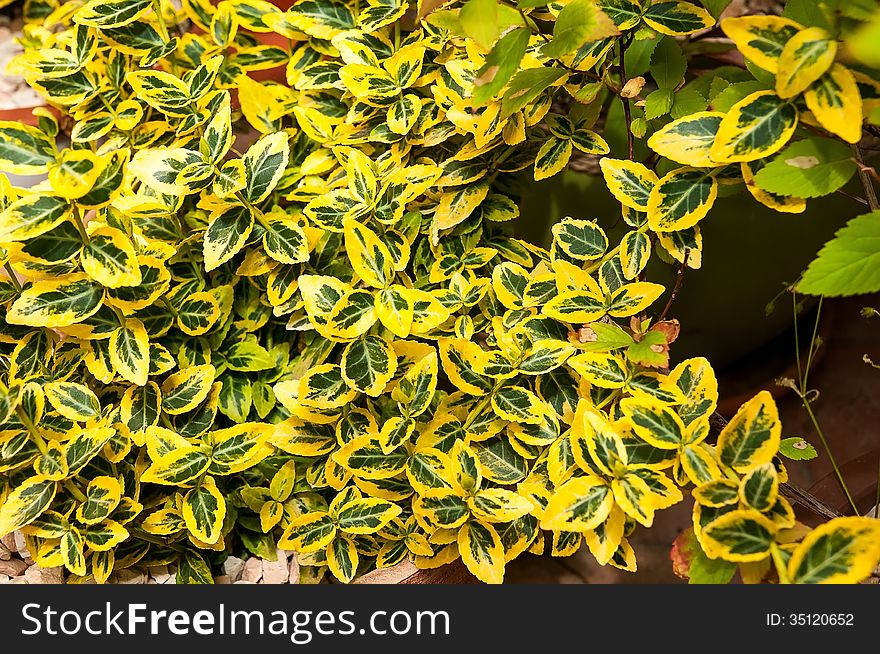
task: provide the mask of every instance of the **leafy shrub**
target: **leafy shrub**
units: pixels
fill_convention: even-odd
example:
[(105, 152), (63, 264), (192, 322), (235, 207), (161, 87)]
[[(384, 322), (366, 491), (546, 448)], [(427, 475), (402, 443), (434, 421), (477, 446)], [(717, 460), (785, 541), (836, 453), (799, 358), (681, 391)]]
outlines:
[[(56, 114), (42, 109), (38, 127), (0, 123), (0, 162), (7, 173), (49, 175), (27, 191), (2, 180), (0, 235), (8, 278), (0, 283), (4, 311), (0, 419), (0, 534), (22, 527), (36, 561), (104, 582), (115, 568), (176, 561), (179, 582), (211, 582), (210, 568), (233, 548), (271, 557), (276, 546), (296, 550), (310, 580), (329, 570), (338, 580), (409, 558), (425, 569), (460, 559), (484, 582), (501, 582), (506, 562), (527, 551), (565, 556), (585, 542), (599, 563), (635, 570), (629, 534), (690, 492), (695, 496), (694, 531), (703, 553), (750, 581), (858, 581), (880, 560), (880, 522), (859, 518), (836, 519), (811, 532), (799, 525), (778, 487), (788, 478), (779, 456), (781, 425), (769, 393), (752, 398), (715, 438), (709, 422), (718, 398), (710, 362), (698, 357), (667, 367), (677, 327), (655, 308), (665, 288), (642, 278), (651, 254), (692, 267), (701, 265), (700, 223), (719, 194), (744, 185), (756, 200), (779, 211), (802, 212), (807, 198), (834, 191), (857, 171), (836, 140), (808, 135), (798, 122), (850, 143), (859, 140), (862, 107), (880, 98), (876, 73), (838, 64), (836, 35), (865, 17), (853, 8), (831, 26), (820, 11), (795, 18), (743, 17), (720, 26), (747, 58), (746, 68), (719, 66), (709, 75), (687, 75), (688, 59), (710, 56), (714, 48), (691, 36), (715, 24), (709, 12), (693, 3), (573, 0), (565, 5), (520, 1), (518, 9), (489, 0), (413, 6), (398, 0), (303, 0), (284, 13), (263, 0), (185, 1), (181, 12), (161, 0), (98, 0), (57, 3), (32, 0), (19, 69), (71, 123), (71, 146), (58, 150)], [(597, 222), (576, 216), (554, 226), (550, 250), (514, 238), (507, 224), (518, 217), (517, 188), (526, 169), (538, 180), (563, 171), (574, 155), (595, 157), (630, 230), (615, 244)], [(249, 76), (285, 65), (286, 85)], [(776, 173), (792, 156), (819, 166)], [(245, 149), (242, 117), (261, 137)], [(263, 33), (287, 38), (287, 46), (265, 44)], [(611, 157), (614, 130), (626, 141)]]

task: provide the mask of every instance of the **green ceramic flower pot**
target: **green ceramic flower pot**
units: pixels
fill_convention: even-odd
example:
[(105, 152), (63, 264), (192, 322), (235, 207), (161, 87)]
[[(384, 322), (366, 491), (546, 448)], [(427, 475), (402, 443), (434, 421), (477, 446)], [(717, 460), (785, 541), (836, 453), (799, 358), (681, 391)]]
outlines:
[[(860, 204), (841, 195), (809, 201), (807, 210), (801, 214), (780, 214), (760, 205), (746, 193), (718, 199), (707, 218), (700, 223), (703, 237), (703, 262), (700, 270), (688, 270), (669, 315), (681, 321), (681, 334), (673, 349), (675, 360), (697, 355), (707, 356), (717, 367), (724, 367), (776, 337), (792, 325), (793, 313), (789, 295), (779, 293), (796, 279), (822, 246), (846, 221), (862, 212)], [(569, 170), (544, 182), (523, 181), (521, 215), (516, 225), (517, 235), (536, 244), (549, 245), (552, 225), (567, 216), (597, 220), (614, 242), (628, 229), (620, 217), (620, 206), (605, 188), (602, 178)], [(654, 257), (647, 271), (648, 279), (673, 288), (677, 270)], [(663, 296), (655, 305), (658, 311), (664, 306), (668, 296)], [(768, 306), (778, 297), (773, 310), (768, 312)]]

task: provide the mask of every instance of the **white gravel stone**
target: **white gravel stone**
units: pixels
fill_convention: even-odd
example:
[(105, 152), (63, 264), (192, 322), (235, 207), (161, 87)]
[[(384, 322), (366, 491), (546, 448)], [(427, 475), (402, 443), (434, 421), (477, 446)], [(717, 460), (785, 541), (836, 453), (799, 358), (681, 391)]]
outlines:
[(262, 582), (265, 584), (286, 584), (289, 579), (289, 572), (286, 554), (284, 550), (276, 550), (277, 557), (277, 561), (262, 560), (262, 574), (263, 578)]
[(64, 583), (64, 571), (63, 567), (44, 568), (34, 565), (27, 568), (24, 573), (24, 577), (29, 584), (60, 584)]
[(262, 560), (256, 557), (252, 557), (246, 561), (243, 569), (242, 580), (252, 583), (258, 583), (262, 577)]
[(8, 584), (10, 580), (10, 576), (9, 576), (5, 574), (0, 574), (0, 584)]
[(12, 584), (24, 584), (26, 585), (30, 583), (26, 577), (24, 575), (20, 577), (11, 578), (11, 579), (9, 583)]
[(229, 577), (233, 583), (241, 579), (246, 561), (234, 556), (229, 556), (223, 564), (223, 571), (225, 575)]
[(234, 582), (234, 585), (243, 584), (249, 584), (251, 585), (255, 583), (255, 582), (250, 581), (246, 580), (241, 580)]

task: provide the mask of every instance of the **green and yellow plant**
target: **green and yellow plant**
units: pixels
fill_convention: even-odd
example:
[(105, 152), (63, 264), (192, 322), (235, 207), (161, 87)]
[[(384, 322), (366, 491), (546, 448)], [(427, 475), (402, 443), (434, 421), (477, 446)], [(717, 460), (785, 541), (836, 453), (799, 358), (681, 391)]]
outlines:
[[(702, 554), (750, 582), (854, 582), (865, 578), (880, 559), (880, 521), (857, 517), (835, 519), (812, 531), (800, 525), (778, 488), (788, 477), (779, 455), (781, 427), (769, 393), (750, 399), (718, 434), (710, 427), (719, 392), (709, 361), (694, 357), (669, 368), (669, 349), (678, 328), (656, 307), (665, 287), (643, 279), (650, 256), (699, 268), (702, 221), (718, 195), (743, 189), (776, 211), (803, 212), (807, 199), (836, 191), (865, 164), (846, 144), (859, 142), (864, 114), (876, 124), (880, 85), (877, 68), (849, 62), (837, 43), (868, 20), (874, 3), (791, 3), (787, 17), (747, 16), (721, 21), (725, 42), (702, 39), (726, 4), (616, 0), (435, 2), (303, 0), (285, 12), (262, 0), (185, 0), (179, 11), (168, 0), (29, 0), (19, 70), (70, 126), (70, 146), (60, 147), (57, 112), (40, 110), (38, 127), (0, 123), (0, 165), (7, 174), (48, 176), (26, 190), (0, 176), (3, 320), (0, 326), (0, 534), (21, 528), (39, 565), (65, 565), (75, 580), (105, 581), (115, 568), (175, 561), (178, 582), (211, 582), (211, 568), (232, 550), (272, 557), (276, 546), (297, 551), (305, 579), (318, 580), (327, 569), (340, 581), (409, 558), (425, 569), (460, 560), (482, 581), (502, 582), (506, 563), (527, 551), (565, 557), (585, 543), (599, 563), (635, 570), (630, 534), (690, 492), (695, 498), (694, 532)], [(617, 216), (574, 216), (555, 225), (549, 250), (512, 236), (523, 172), (540, 180), (564, 170), (573, 156), (596, 158), (629, 230), (617, 243), (604, 230)], [(285, 82), (255, 80), (249, 73), (283, 67)], [(721, 49), (732, 59), (736, 46), (745, 65), (716, 65)], [(264, 32), (288, 39), (287, 48), (261, 42)]]

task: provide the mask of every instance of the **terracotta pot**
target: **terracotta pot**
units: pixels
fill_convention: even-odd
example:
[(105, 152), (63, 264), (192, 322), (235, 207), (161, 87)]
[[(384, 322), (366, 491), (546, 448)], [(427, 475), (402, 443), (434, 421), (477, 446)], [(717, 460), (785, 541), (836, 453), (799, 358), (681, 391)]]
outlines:
[[(37, 117), (32, 114), (34, 107), (20, 107), (9, 109), (4, 109), (0, 110), (0, 121), (9, 121), (16, 122), (33, 126), (37, 125)], [(45, 105), (37, 105), (41, 106)]]

